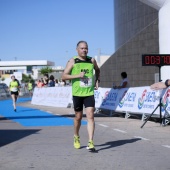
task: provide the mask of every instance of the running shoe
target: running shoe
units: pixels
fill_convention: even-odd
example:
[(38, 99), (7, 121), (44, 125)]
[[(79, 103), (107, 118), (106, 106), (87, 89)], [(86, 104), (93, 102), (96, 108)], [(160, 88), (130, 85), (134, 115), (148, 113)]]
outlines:
[(87, 147), (86, 148), (86, 149), (91, 150), (95, 150), (94, 143), (91, 139), (88, 143)]
[(74, 136), (74, 147), (75, 149), (79, 149), (80, 147), (80, 137), (78, 136)]

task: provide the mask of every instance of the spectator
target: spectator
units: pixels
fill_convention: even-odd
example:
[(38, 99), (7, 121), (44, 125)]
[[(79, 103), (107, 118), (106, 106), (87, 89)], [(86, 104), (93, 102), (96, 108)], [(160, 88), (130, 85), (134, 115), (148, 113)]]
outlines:
[(58, 79), (56, 79), (55, 82), (55, 87), (58, 87), (59, 85)]
[(38, 80), (37, 85), (38, 89), (39, 88), (43, 87), (43, 83), (42, 80)]
[(51, 75), (48, 82), (48, 87), (54, 87), (55, 85), (54, 77), (55, 76)]
[(48, 84), (49, 78), (48, 74), (45, 74), (43, 80), (44, 86), (46, 86), (47, 88)]
[(61, 79), (60, 84), (60, 86), (65, 86), (66, 85), (66, 81)]
[(126, 88), (130, 87), (129, 82), (127, 77), (127, 73), (125, 72), (123, 72), (121, 73), (122, 81), (120, 85), (121, 86), (113, 86), (113, 88), (118, 88), (118, 89), (122, 88)]

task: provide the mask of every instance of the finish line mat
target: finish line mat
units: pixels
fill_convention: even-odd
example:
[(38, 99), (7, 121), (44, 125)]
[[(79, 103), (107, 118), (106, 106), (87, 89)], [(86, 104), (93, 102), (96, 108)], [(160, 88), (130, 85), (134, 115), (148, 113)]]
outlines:
[[(0, 101), (0, 115), (4, 117), (6, 119), (8, 119), (18, 123), (24, 126), (73, 126), (74, 121), (73, 118), (69, 118), (61, 116), (51, 114), (47, 112), (32, 108), (23, 107), (21, 106), (17, 106), (17, 112), (14, 112), (12, 104), (12, 99), (10, 100), (6, 100)], [(32, 99), (28, 98), (20, 98), (19, 97), (18, 102), (24, 102), (29, 101)], [(81, 121), (82, 125), (86, 125), (88, 123), (85, 121)], [(3, 119), (2, 117), (1, 119)]]

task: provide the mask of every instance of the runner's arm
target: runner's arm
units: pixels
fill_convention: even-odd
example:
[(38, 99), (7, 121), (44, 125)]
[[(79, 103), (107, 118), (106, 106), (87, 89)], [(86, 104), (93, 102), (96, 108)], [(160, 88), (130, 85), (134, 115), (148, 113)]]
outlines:
[(95, 59), (93, 58), (92, 57), (92, 62), (94, 65), (95, 74), (96, 78), (95, 83), (95, 88), (98, 89), (100, 81), (100, 70)]

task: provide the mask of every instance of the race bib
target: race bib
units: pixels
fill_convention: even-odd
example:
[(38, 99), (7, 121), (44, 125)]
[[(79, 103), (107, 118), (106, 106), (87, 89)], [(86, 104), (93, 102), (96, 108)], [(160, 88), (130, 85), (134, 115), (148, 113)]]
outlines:
[(80, 78), (80, 87), (88, 87), (92, 86), (92, 78)]
[(18, 90), (18, 88), (14, 87), (10, 89), (12, 90), (10, 91), (17, 92)]

